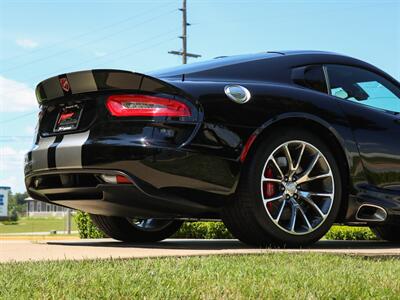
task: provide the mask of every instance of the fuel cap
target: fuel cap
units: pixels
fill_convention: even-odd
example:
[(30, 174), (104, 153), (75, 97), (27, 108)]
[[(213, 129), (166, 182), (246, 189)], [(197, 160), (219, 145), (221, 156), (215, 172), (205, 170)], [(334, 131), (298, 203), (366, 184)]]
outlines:
[(226, 85), (224, 89), (225, 93), (229, 99), (230, 98), (233, 101), (240, 104), (243, 104), (249, 101), (251, 97), (250, 91), (246, 88), (240, 85)]

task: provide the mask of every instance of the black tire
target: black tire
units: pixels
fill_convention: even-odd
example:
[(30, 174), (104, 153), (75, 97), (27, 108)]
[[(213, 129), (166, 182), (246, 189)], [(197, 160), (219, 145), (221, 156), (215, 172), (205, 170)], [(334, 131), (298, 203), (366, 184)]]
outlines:
[(378, 226), (370, 227), (374, 234), (380, 239), (398, 243), (400, 242), (400, 225), (381, 225), (383, 226)]
[[(342, 195), (342, 177), (336, 160), (329, 148), (320, 138), (310, 132), (299, 129), (284, 129), (270, 135), (267, 140), (258, 145), (256, 149), (250, 153), (251, 157), (247, 157), (237, 190), (236, 197), (226, 206), (222, 212), (222, 218), (225, 224), (232, 234), (241, 241), (248, 244), (262, 247), (269, 246), (292, 246), (296, 247), (311, 244), (318, 240), (329, 230), (336, 218), (339, 212)], [(311, 144), (321, 152), (329, 164), (332, 173), (334, 194), (332, 204), (330, 210), (325, 220), (312, 232), (302, 235), (295, 235), (287, 232), (278, 227), (267, 214), (266, 209), (262, 200), (262, 193), (260, 187), (260, 177), (264, 169), (264, 165), (275, 149), (286, 142), (296, 140), (300, 140)]]
[(147, 242), (156, 242), (168, 238), (178, 231), (182, 224), (182, 221), (172, 220), (160, 220), (163, 224), (150, 230), (148, 229), (143, 229), (131, 222), (126, 218), (97, 215), (91, 214), (90, 216), (95, 225), (106, 235), (114, 239), (126, 242), (136, 242), (140, 243)]

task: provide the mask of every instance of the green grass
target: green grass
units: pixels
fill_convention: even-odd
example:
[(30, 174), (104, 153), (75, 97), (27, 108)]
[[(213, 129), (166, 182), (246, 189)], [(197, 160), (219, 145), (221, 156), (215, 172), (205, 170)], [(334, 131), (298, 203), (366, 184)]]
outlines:
[[(66, 218), (61, 218), (50, 217), (48, 218), (20, 218), (17, 224), (5, 225), (0, 221), (0, 234), (13, 233), (36, 232), (49, 232), (52, 230), (66, 230)], [(72, 230), (77, 230), (74, 221), (72, 217)]]
[(276, 254), (237, 256), (219, 256), (180, 258), (74, 261), (14, 263), (0, 264), (0, 299), (143, 299), (227, 299), (368, 299), (400, 299), (400, 259), (368, 259), (360, 257), (343, 256), (324, 254), (300, 254), (274, 253)]

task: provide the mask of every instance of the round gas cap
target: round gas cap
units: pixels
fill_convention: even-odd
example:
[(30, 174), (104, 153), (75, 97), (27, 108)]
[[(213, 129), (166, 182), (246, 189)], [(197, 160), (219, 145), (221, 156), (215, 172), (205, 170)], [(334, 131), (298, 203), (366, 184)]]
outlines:
[(250, 91), (246, 88), (240, 85), (226, 85), (224, 89), (225, 93), (228, 97), (229, 98), (235, 102), (241, 104), (243, 104), (249, 101), (251, 97)]

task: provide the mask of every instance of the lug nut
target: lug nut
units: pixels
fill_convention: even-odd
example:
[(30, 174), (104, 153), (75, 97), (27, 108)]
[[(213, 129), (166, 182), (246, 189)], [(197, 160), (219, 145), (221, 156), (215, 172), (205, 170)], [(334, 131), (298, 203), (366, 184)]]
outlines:
[(294, 199), (298, 200), (296, 199), (298, 199), (298, 195), (296, 194), (293, 195)]
[(285, 187), (283, 186), (281, 186), (281, 191), (285, 191)]
[(285, 183), (286, 182), (290, 181), (289, 180), (289, 179), (286, 175), (284, 178)]
[(286, 197), (287, 200), (290, 199), (290, 195), (287, 194)]

